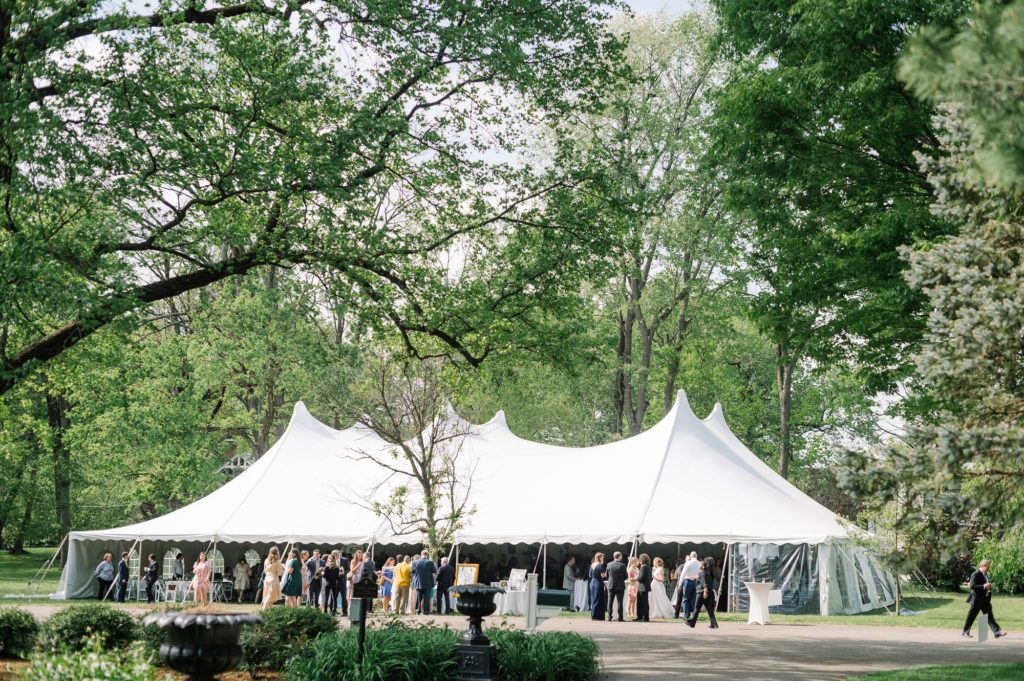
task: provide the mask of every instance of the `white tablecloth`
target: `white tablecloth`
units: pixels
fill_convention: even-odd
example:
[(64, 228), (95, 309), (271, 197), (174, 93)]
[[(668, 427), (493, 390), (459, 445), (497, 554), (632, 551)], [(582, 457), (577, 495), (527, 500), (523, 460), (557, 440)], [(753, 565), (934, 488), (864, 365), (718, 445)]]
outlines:
[(589, 580), (581, 579), (577, 579), (573, 590), (571, 604), (571, 609), (579, 611), (584, 611), (589, 610)]
[(749, 599), (748, 623), (767, 624), (771, 624), (769, 609), (769, 593), (773, 587), (773, 583), (767, 582), (742, 582), (748, 591)]
[(497, 594), (494, 599), (497, 606), (495, 615), (525, 616), (527, 612), (528, 604), (527, 598), (528, 592), (524, 591), (518, 591), (516, 592), (508, 592), (504, 594)]

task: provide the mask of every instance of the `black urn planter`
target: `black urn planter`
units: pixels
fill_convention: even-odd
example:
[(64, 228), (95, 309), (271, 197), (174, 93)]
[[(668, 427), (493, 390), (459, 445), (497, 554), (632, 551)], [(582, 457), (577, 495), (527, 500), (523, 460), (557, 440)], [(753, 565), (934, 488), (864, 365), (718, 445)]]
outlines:
[(456, 645), (453, 652), (459, 664), (460, 678), (464, 680), (495, 681), (499, 680), (496, 658), (496, 649), (483, 632), (482, 623), (483, 618), (492, 614), (497, 607), (493, 600), (495, 595), (505, 593), (504, 589), (478, 584), (451, 587), (449, 592), (457, 596), (457, 610), (469, 618), (469, 628)]
[(161, 645), (159, 653), (161, 661), (173, 670), (190, 675), (187, 681), (209, 681), (215, 679), (217, 674), (235, 669), (242, 660), (242, 649), (239, 642), (242, 625), (262, 623), (262, 619), (257, 614), (243, 613), (167, 612), (149, 615), (142, 621), (146, 625), (156, 625), (167, 630), (167, 640)]

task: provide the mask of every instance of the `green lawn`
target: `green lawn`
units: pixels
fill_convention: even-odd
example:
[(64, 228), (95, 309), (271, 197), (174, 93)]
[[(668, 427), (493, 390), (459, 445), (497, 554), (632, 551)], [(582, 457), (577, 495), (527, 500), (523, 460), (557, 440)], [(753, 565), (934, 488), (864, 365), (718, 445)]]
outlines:
[(55, 591), (59, 581), (60, 573), (59, 560), (50, 570), (45, 580), (37, 586), (33, 583), (30, 587), (29, 582), (39, 570), (54, 554), (56, 548), (31, 548), (26, 555), (13, 556), (4, 551), (0, 551), (0, 603), (15, 603), (19, 601), (8, 596), (35, 593), (35, 600), (47, 600), (47, 596)]
[[(798, 624), (825, 624), (922, 627), (932, 627), (958, 630), (962, 627), (967, 611), (966, 594), (950, 592), (922, 592), (904, 592), (901, 603), (901, 608), (921, 612), (917, 615), (896, 616), (889, 614), (883, 609), (861, 614), (845, 616), (793, 615), (771, 614), (774, 623)], [(1009, 631), (1024, 631), (1024, 596), (995, 595), (993, 599), (993, 605), (997, 619), (1002, 627)], [(733, 622), (747, 622), (747, 612), (720, 612), (717, 616), (720, 621)], [(590, 617), (588, 613), (564, 613), (563, 616), (576, 617)]]
[(982, 665), (960, 665), (923, 667), (885, 672), (872, 673), (851, 678), (847, 681), (1024, 681), (1024, 664), (984, 664)]

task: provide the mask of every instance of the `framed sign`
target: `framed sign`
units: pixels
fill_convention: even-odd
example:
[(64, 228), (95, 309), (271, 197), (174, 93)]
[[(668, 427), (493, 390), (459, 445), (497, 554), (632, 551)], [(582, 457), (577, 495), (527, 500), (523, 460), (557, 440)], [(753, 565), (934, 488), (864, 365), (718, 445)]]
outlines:
[(456, 579), (455, 584), (458, 585), (463, 585), (476, 584), (478, 578), (479, 564), (472, 564), (467, 563), (457, 565)]
[(527, 569), (512, 569), (509, 577), (507, 590), (511, 592), (523, 591), (526, 590), (526, 583)]

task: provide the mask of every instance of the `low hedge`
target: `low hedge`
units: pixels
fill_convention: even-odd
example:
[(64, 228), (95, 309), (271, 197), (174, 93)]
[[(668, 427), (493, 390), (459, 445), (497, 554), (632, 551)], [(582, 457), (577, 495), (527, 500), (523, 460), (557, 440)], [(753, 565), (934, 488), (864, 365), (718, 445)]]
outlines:
[[(357, 632), (351, 629), (317, 639), (303, 655), (292, 658), (286, 666), (286, 677), (292, 681), (375, 681), (386, 678), (406, 678), (421, 681), (447, 681), (458, 668), (451, 652), (461, 633), (433, 625), (416, 627), (390, 622), (380, 628), (367, 631), (363, 665), (356, 666)], [(495, 629), (487, 632), (496, 648), (498, 670), (503, 681), (592, 681), (598, 677), (601, 662), (598, 647), (591, 639), (574, 633), (546, 632), (530, 634), (514, 629)]]
[(263, 671), (283, 669), (290, 658), (301, 654), (310, 643), (322, 635), (337, 630), (337, 622), (334, 616), (316, 609), (304, 608), (272, 608), (261, 613), (263, 624), (244, 627), (240, 640), (244, 655), (242, 666), (254, 678)]
[(59, 611), (48, 618), (41, 627), (40, 645), (43, 650), (51, 652), (79, 651), (85, 649), (92, 636), (97, 636), (105, 650), (122, 649), (127, 647), (137, 638), (138, 632), (135, 620), (127, 611), (117, 609), (111, 606), (97, 603), (70, 606)]
[(11, 657), (26, 658), (35, 648), (39, 632), (39, 624), (31, 613), (18, 608), (5, 608), (0, 611), (0, 657)]

